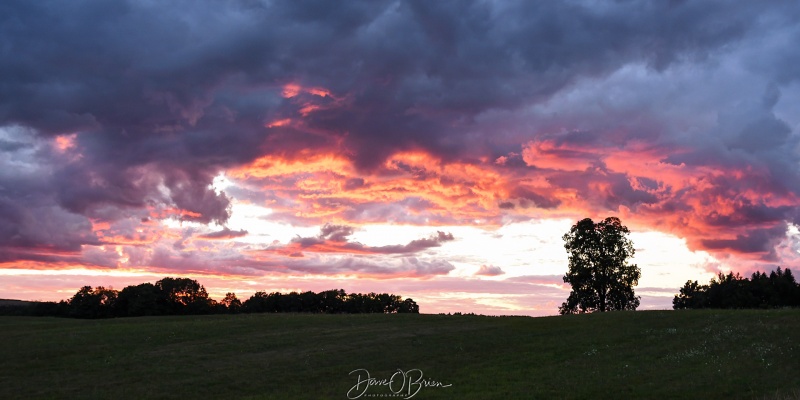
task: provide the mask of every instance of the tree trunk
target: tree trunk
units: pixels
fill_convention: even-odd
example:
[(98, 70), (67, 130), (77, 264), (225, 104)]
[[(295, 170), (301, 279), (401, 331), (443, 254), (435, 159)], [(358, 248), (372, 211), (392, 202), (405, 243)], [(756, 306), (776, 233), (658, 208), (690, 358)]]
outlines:
[(600, 295), (599, 293), (600, 301), (600, 312), (605, 312), (606, 310), (606, 299), (605, 286), (604, 284), (601, 288)]
[(605, 263), (602, 263), (601, 266), (601, 275), (600, 273), (601, 284), (599, 296), (600, 300), (600, 312), (606, 312), (606, 295), (607, 277), (607, 273), (608, 269), (606, 267)]

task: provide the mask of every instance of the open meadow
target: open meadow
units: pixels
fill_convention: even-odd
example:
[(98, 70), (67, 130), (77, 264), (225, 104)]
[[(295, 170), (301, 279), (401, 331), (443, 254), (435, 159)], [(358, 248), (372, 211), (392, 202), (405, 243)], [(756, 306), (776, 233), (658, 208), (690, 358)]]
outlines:
[[(619, 312), (546, 318), (425, 315), (359, 315), (261, 314), (156, 317), (89, 320), (25, 317), (0, 317), (0, 399), (148, 399), (152, 398), (249, 399), (326, 399), (373, 398), (398, 392), (393, 398), (440, 399), (647, 398), (796, 398), (800, 393), (800, 309), (780, 310)], [(366, 374), (375, 379), (369, 387)]]

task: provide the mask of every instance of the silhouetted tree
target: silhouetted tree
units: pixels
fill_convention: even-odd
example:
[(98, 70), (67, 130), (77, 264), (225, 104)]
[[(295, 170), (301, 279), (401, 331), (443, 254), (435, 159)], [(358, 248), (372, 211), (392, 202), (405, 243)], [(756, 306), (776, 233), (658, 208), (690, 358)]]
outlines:
[(325, 313), (339, 313), (344, 312), (344, 304), (347, 294), (342, 288), (337, 290), (329, 290), (319, 293), (319, 297), (321, 304), (321, 311)]
[(214, 302), (208, 298), (208, 295), (204, 287), (196, 281), (188, 278), (175, 278), (167, 277), (156, 282), (155, 286), (159, 289), (161, 300), (170, 314), (205, 314), (211, 312)]
[(267, 312), (267, 302), (268, 296), (266, 292), (262, 291), (258, 291), (243, 303), (243, 311), (250, 313), (260, 313)]
[(783, 270), (779, 267), (776, 271), (771, 272), (769, 276), (765, 273), (758, 271), (752, 274), (750, 279), (743, 277), (737, 273), (719, 274), (710, 281), (709, 285), (700, 285), (695, 281), (688, 281), (673, 300), (673, 309), (694, 308), (756, 308), (793, 307), (800, 305), (800, 288), (789, 269)]
[(120, 291), (117, 298), (115, 315), (123, 317), (130, 316), (139, 316), (162, 315), (170, 313), (167, 300), (159, 288), (150, 283), (143, 283), (135, 286), (127, 286)]
[(737, 273), (735, 274), (731, 273), (727, 274), (719, 273), (717, 277), (712, 279), (709, 285), (706, 296), (707, 300), (707, 304), (709, 308), (753, 308), (756, 302), (750, 289), (749, 281)]
[(303, 311), (302, 306), (302, 301), (298, 292), (293, 291), (285, 295), (279, 297), (279, 308), (285, 312), (293, 312), (295, 313)]
[(408, 298), (404, 300), (403, 300), (399, 307), (397, 312), (400, 313), (419, 313), (419, 307), (415, 301), (409, 298)]
[(379, 305), (380, 312), (385, 313), (396, 313), (399, 305), (399, 296), (396, 296), (385, 293), (382, 293), (376, 296), (376, 301)]
[(637, 285), (641, 274), (640, 269), (634, 264), (629, 264), (627, 260), (635, 255), (633, 245), (628, 237), (629, 231), (617, 217), (610, 217), (596, 224), (589, 218), (584, 219), (573, 225), (570, 231), (562, 237), (569, 256), (569, 270), (563, 279), (573, 287), (567, 301), (559, 307), (560, 314), (568, 314), (615, 310), (634, 310), (640, 305), (640, 298), (634, 294), (633, 287)]
[(114, 312), (115, 302), (117, 298), (117, 291), (99, 286), (95, 289), (90, 286), (83, 286), (68, 302), (68, 315), (77, 318), (108, 318), (114, 316)]
[(311, 291), (307, 291), (298, 295), (300, 302), (300, 312), (313, 313), (318, 313), (322, 312), (322, 305), (321, 298), (315, 293)]
[(773, 285), (766, 273), (757, 272), (753, 273), (748, 284), (750, 293), (749, 297), (752, 301), (752, 304), (747, 304), (748, 308), (769, 308), (777, 306), (780, 302), (777, 292), (774, 290)]
[(224, 299), (219, 302), (220, 306), (224, 307), (227, 312), (232, 313), (237, 313), (241, 310), (242, 306), (242, 302), (236, 297), (235, 293), (228, 292)]
[(788, 306), (795, 307), (800, 306), (800, 287), (796, 281), (790, 269), (781, 270), (779, 266), (777, 270), (772, 272), (769, 279), (775, 289), (776, 295), (779, 304), (783, 306)]
[(673, 300), (673, 308), (676, 309), (699, 308), (705, 308), (707, 305), (706, 293), (708, 289), (708, 285), (699, 285), (697, 281), (687, 281), (685, 285), (680, 290), (680, 294), (675, 296)]
[(372, 292), (367, 294), (356, 293), (348, 295), (346, 305), (347, 312), (352, 313), (383, 313), (385, 311), (377, 294)]

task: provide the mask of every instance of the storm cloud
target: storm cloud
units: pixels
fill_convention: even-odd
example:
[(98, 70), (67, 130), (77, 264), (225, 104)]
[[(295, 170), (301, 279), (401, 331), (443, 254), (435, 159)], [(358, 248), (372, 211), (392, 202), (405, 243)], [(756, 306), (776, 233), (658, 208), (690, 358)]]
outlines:
[[(800, 6), (795, 2), (745, 3), (660, 1), (622, 2), (437, 1), (379, 2), (266, 1), (190, 2), (7, 1), (0, 5), (0, 241), (10, 261), (38, 252), (81, 254), (81, 249), (113, 242), (96, 227), (166, 219), (215, 226), (200, 239), (231, 239), (247, 233), (220, 228), (231, 220), (234, 199), (270, 205), (274, 221), (301, 226), (324, 226), (320, 236), (297, 239), (300, 248), (323, 244), (380, 254), (412, 254), (454, 239), (443, 232), (402, 245), (362, 248), (348, 240), (357, 224), (381, 222), (466, 225), (562, 215), (620, 214), (642, 226), (678, 233), (695, 249), (738, 254), (763, 261), (780, 262), (774, 248), (785, 238), (788, 227), (799, 223), (800, 174), (798, 148), (800, 61)], [(215, 178), (228, 171), (239, 186), (226, 191), (214, 186)], [(126, 226), (128, 238), (141, 228)]]

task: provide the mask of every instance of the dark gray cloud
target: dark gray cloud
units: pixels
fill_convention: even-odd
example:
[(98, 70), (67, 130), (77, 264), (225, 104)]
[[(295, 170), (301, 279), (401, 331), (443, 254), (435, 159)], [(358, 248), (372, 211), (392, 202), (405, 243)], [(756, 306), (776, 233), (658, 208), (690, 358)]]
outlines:
[(773, 261), (777, 261), (774, 248), (785, 235), (787, 228), (785, 224), (780, 224), (773, 228), (752, 230), (744, 234), (736, 235), (736, 239), (709, 239), (702, 241), (705, 247), (712, 250), (732, 250), (750, 253), (765, 253), (764, 260)]
[(320, 233), (319, 238), (325, 240), (329, 240), (335, 242), (344, 242), (348, 241), (348, 237), (354, 233), (354, 228), (349, 226), (328, 224), (325, 224), (321, 229)]
[[(521, 206), (525, 208), (533, 206), (534, 207), (549, 209), (547, 208), (554, 208), (558, 206), (560, 202), (556, 199), (548, 197), (546, 194), (540, 194), (523, 187), (515, 187), (511, 193), (511, 198), (517, 198)], [(509, 208), (513, 208), (513, 203), (506, 203), (505, 206), (501, 205), (501, 207)], [(512, 204), (509, 206), (506, 204)]]
[(229, 239), (241, 237), (248, 235), (248, 231), (244, 230), (232, 230), (226, 227), (222, 229), (222, 230), (200, 235), (198, 235), (198, 238), (205, 239)]
[(372, 252), (380, 254), (397, 254), (414, 253), (434, 247), (440, 247), (445, 242), (454, 240), (452, 233), (446, 233), (438, 230), (437, 233), (427, 238), (413, 240), (405, 245), (392, 245), (367, 248)]
[(34, 137), (29, 136), (25, 128), (0, 129), (0, 135), (8, 145), (0, 155), (0, 250), (2, 261), (11, 261), (17, 259), (25, 259), (41, 261), (58, 261), (69, 260), (71, 256), (79, 254), (83, 245), (100, 245), (100, 240), (93, 231), (91, 222), (84, 216), (70, 212), (59, 206), (56, 197), (52, 191), (52, 186), (57, 182), (53, 178), (51, 161), (60, 158), (46, 144)]
[(354, 229), (350, 226), (326, 224), (321, 228), (320, 234), (315, 237), (297, 237), (292, 239), (290, 243), (299, 245), (301, 249), (311, 248), (314, 246), (322, 246), (321, 251), (363, 254), (410, 254), (417, 253), (431, 248), (440, 247), (444, 242), (456, 240), (452, 234), (439, 231), (437, 233), (426, 238), (413, 240), (404, 245), (369, 246), (356, 242), (350, 242), (348, 238), (354, 233)]

